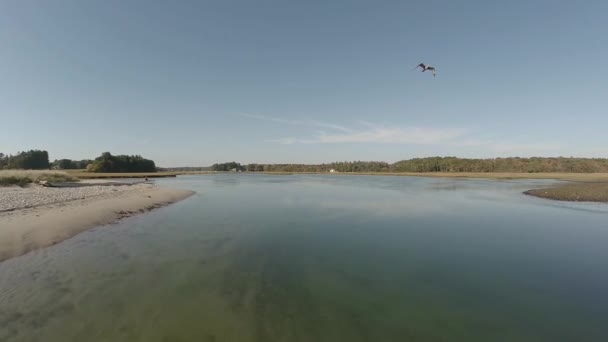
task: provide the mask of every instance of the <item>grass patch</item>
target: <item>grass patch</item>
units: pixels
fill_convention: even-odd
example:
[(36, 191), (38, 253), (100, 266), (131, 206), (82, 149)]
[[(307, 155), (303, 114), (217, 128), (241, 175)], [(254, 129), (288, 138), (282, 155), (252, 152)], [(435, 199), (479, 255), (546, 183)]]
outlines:
[(20, 170), (0, 170), (0, 186), (10, 186), (15, 185), (23, 187), (28, 184), (43, 181), (47, 181), (51, 183), (69, 182), (78, 181), (78, 178), (65, 172), (53, 171)]
[(31, 179), (27, 177), (13, 176), (0, 176), (0, 186), (10, 186), (15, 185), (23, 187), (27, 184), (32, 183)]

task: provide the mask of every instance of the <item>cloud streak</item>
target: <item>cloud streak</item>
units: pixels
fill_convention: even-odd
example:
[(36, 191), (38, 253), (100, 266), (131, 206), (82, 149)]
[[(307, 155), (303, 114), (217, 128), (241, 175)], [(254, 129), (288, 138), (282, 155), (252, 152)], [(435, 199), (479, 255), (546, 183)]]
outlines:
[(241, 116), (263, 121), (286, 125), (328, 129), (330, 132), (315, 130), (307, 137), (285, 137), (264, 140), (266, 142), (284, 145), (303, 144), (355, 144), (360, 143), (365, 144), (388, 144), (442, 146), (464, 149), (474, 149), (478, 152), (486, 151), (493, 154), (508, 155), (522, 154), (527, 155), (538, 155), (559, 152), (563, 147), (562, 143), (544, 142), (528, 143), (519, 141), (515, 142), (507, 142), (476, 138), (472, 130), (460, 128), (422, 127), (418, 126), (392, 127), (365, 121), (356, 121), (357, 129), (340, 125), (312, 120), (296, 120), (249, 114), (240, 114)]
[(304, 126), (321, 128), (344, 132), (352, 132), (352, 129), (339, 125), (324, 122), (315, 120), (299, 120), (287, 119), (262, 115), (244, 113), (240, 113), (239, 116), (245, 117), (262, 121), (271, 122), (279, 124), (289, 125), (294, 126)]
[(321, 134), (314, 139), (301, 142), (310, 143), (374, 143), (397, 144), (409, 144), (424, 145), (445, 143), (457, 138), (464, 136), (467, 132), (465, 130), (448, 128), (449, 129), (417, 127), (393, 128), (376, 127), (356, 132), (340, 134)]
[(342, 143), (382, 143), (405, 144), (434, 144), (443, 143), (462, 136), (467, 133), (466, 130), (450, 128), (445, 129), (439, 128), (417, 127), (391, 128), (386, 127), (369, 122), (359, 121), (358, 124), (365, 127), (362, 129), (356, 129), (340, 125), (314, 120), (297, 120), (253, 114), (241, 113), (240, 116), (252, 119), (285, 125), (310, 127), (327, 129), (333, 132), (329, 133), (322, 131), (317, 131), (315, 136), (307, 138), (286, 137), (282, 138), (264, 140), (268, 142), (282, 144), (292, 144), (301, 143), (305, 144)]

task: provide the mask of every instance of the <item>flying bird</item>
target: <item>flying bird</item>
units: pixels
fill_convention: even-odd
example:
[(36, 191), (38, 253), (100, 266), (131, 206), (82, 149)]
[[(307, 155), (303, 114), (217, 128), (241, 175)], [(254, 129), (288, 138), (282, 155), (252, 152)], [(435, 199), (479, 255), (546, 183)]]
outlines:
[(436, 71), (435, 67), (431, 66), (428, 66), (423, 63), (418, 64), (413, 70), (419, 67), (421, 68), (421, 72), (424, 72), (428, 70), (432, 72), (434, 78), (436, 75)]

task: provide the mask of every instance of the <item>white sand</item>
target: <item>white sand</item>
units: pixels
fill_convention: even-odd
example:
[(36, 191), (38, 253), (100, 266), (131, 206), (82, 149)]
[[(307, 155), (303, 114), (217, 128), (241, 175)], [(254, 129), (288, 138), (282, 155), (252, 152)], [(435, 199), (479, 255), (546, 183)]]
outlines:
[(93, 227), (114, 222), (119, 219), (176, 202), (191, 196), (194, 192), (190, 191), (159, 188), (150, 184), (140, 184), (129, 186), (93, 186), (74, 188), (46, 188), (42, 187), (20, 188), (0, 188), (0, 261), (26, 253), (32, 250), (51, 245), (71, 237), (83, 231)]

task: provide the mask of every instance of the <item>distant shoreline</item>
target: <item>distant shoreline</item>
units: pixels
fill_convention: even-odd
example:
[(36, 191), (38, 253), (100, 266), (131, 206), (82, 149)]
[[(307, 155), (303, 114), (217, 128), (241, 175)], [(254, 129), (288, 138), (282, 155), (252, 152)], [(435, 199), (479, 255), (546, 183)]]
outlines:
[[(339, 172), (330, 173), (324, 172), (242, 172), (246, 174), (275, 175), (279, 176), (284, 175), (297, 175), (301, 174), (318, 175), (345, 176), (393, 176), (416, 177), (436, 177), (440, 178), (481, 179), (506, 180), (540, 179), (569, 181), (571, 183), (563, 184), (559, 184), (545, 188), (539, 189), (532, 189), (522, 192), (524, 194), (545, 199), (565, 201), (582, 202), (599, 202), (608, 203), (608, 173), (499, 173), (441, 172), (401, 173)], [(219, 172), (223, 174), (236, 172)]]
[(556, 185), (538, 189), (532, 189), (522, 192), (524, 194), (545, 199), (576, 202), (597, 202), (608, 203), (608, 173), (479, 173), (461, 172), (457, 173), (439, 172), (411, 173), (314, 173), (254, 172), (256, 173), (274, 175), (305, 174), (354, 175), (385, 176), (435, 177), (446, 178), (462, 178), (471, 179), (475, 178), (501, 180), (518, 179), (541, 179), (569, 181), (569, 183)]
[[(298, 174), (343, 176), (358, 175), (381, 176), (401, 176), (424, 177), (457, 178), (474, 178), (497, 179), (549, 179), (573, 181), (594, 182), (608, 181), (608, 173), (515, 173), (507, 173), (489, 172), (485, 173), (463, 172), (337, 172), (333, 173), (323, 172), (240, 172), (244, 174), (288, 175), (298, 175)], [(227, 171), (225, 172), (215, 172), (221, 174), (239, 174), (234, 172)], [(206, 172), (203, 174), (208, 174), (211, 172)]]
[(68, 172), (77, 177), (86, 174), (84, 178), (113, 178), (174, 177), (181, 175), (241, 174), (264, 175), (320, 175), (343, 176), (390, 176), (423, 177), (458, 178), (473, 179), (472, 178), (502, 180), (529, 179), (541, 179), (567, 181), (574, 182), (567, 185), (561, 184), (541, 189), (533, 189), (523, 192), (527, 195), (548, 199), (566, 201), (577, 201), (608, 202), (608, 190), (605, 186), (608, 182), (608, 173), (580, 173), (546, 172), (535, 173), (521, 172), (257, 172), (245, 171), (241, 172), (223, 171), (187, 171), (168, 172), (129, 174), (94, 174), (83, 172)]
[(82, 179), (139, 178), (156, 178), (175, 177), (179, 175), (202, 175), (225, 174), (245, 174), (280, 175), (314, 174), (323, 175), (341, 175), (345, 176), (352, 175), (389, 176), (437, 177), (460, 178), (514, 179), (548, 179), (595, 182), (608, 181), (608, 173), (574, 173), (552, 172), (529, 173), (527, 172), (332, 172), (312, 172), (262, 171), (257, 172), (247, 171), (240, 172), (224, 171), (165, 171), (142, 173), (100, 173), (88, 172), (80, 170), (61, 170), (72, 176)]

